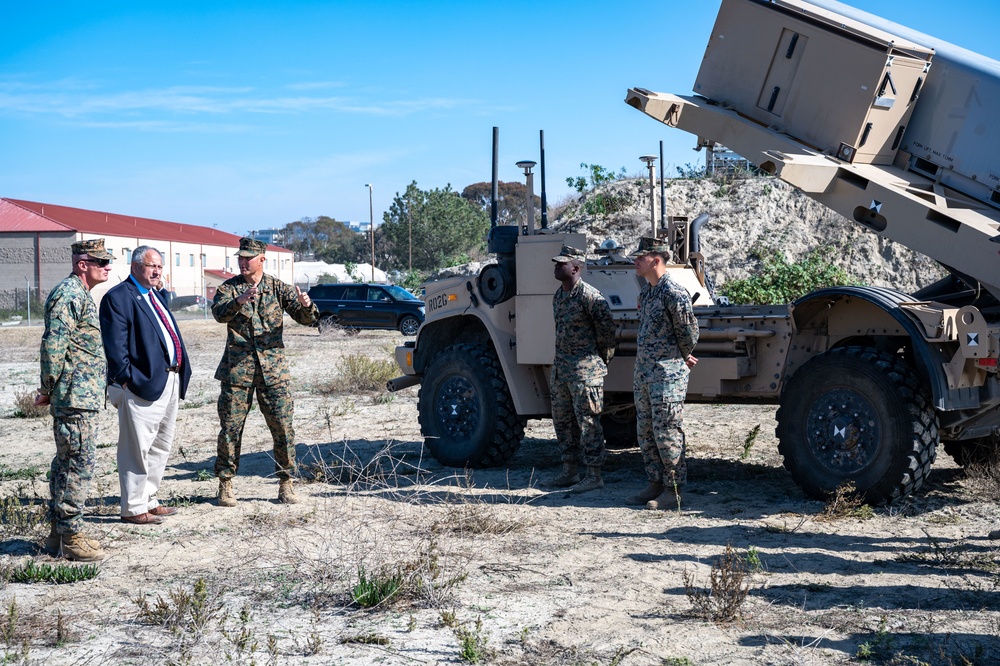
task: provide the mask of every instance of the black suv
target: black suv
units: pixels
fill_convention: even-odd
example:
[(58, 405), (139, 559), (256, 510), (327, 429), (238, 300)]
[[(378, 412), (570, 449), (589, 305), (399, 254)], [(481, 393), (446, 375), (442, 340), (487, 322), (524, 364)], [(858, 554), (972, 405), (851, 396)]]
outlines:
[(371, 284), (352, 284), (320, 284), (309, 289), (308, 296), (317, 305), (320, 315), (318, 325), (320, 332), (335, 324), (350, 329), (398, 329), (403, 335), (414, 336), (424, 319), (425, 308), (423, 302), (401, 287), (393, 285)]

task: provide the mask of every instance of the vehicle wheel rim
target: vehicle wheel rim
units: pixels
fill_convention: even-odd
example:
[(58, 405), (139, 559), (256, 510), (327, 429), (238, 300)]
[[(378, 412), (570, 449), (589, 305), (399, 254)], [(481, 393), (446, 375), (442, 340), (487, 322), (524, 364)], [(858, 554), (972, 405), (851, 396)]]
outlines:
[(403, 334), (409, 336), (414, 335), (419, 327), (419, 323), (415, 320), (411, 318), (408, 318), (403, 320), (402, 326), (402, 330)]
[(838, 389), (826, 393), (812, 404), (806, 417), (807, 446), (815, 459), (824, 467), (843, 475), (847, 475), (861, 471), (873, 461), (878, 453), (881, 432), (878, 413), (871, 402), (856, 392), (845, 389)]
[(474, 386), (465, 377), (453, 376), (443, 382), (437, 395), (435, 411), (444, 436), (454, 440), (460, 441), (469, 439), (478, 428), (481, 416), (478, 407), (478, 402)]

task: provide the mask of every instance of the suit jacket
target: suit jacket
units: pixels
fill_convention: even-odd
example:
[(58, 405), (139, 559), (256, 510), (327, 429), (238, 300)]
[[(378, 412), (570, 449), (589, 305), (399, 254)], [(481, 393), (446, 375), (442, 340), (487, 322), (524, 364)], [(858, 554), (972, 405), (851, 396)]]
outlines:
[[(170, 353), (157, 317), (143, 297), (133, 280), (129, 278), (112, 288), (104, 295), (100, 307), (100, 324), (104, 349), (108, 362), (108, 383), (128, 384), (128, 390), (145, 400), (154, 401), (161, 396), (167, 381)], [(186, 348), (175, 320), (154, 288), (150, 296), (156, 298), (173, 325), (174, 329), (181, 341), (182, 354), (180, 378), (180, 397), (184, 399), (191, 374), (191, 368)]]

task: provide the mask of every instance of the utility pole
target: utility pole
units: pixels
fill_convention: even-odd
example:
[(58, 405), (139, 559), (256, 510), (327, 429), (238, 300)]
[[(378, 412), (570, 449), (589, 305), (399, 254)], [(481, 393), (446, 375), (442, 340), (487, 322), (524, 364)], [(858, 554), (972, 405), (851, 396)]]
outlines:
[(375, 283), (375, 254), (374, 233), (373, 214), (372, 191), (372, 184), (367, 184), (365, 185), (369, 190), (370, 218), (370, 229), (371, 251), (371, 281)]

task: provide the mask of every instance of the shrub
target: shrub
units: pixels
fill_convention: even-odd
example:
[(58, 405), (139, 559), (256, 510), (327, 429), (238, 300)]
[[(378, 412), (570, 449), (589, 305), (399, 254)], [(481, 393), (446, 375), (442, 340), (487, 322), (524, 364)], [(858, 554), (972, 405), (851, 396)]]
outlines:
[(22, 389), (15, 392), (14, 396), (15, 408), (13, 416), (17, 418), (38, 418), (43, 417), (49, 414), (49, 405), (37, 406), (34, 403), (36, 395), (35, 391), (28, 389)]
[(352, 392), (350, 393), (384, 391), (386, 383), (398, 374), (398, 368), (392, 361), (384, 359), (376, 359), (360, 354), (352, 354), (344, 357), (338, 365), (338, 375), (332, 380), (327, 388), (329, 392)]
[(747, 573), (747, 561), (728, 543), (724, 554), (716, 560), (711, 569), (710, 576), (710, 590), (696, 587), (694, 576), (685, 570), (684, 576), (685, 592), (691, 602), (694, 614), (705, 619), (717, 622), (731, 622), (738, 619), (740, 610), (748, 595), (749, 588), (745, 581)]
[(832, 495), (825, 504), (823, 512), (817, 519), (828, 521), (846, 518), (854, 518), (860, 520), (867, 520), (874, 517), (874, 512), (871, 506), (865, 503), (863, 498), (852, 481), (846, 481), (837, 487)]
[(829, 262), (833, 250), (827, 248), (817, 248), (800, 261), (790, 264), (781, 252), (774, 250), (763, 256), (759, 251), (751, 253), (762, 261), (762, 267), (755, 276), (741, 280), (734, 280), (720, 287), (720, 292), (728, 297), (732, 304), (774, 304), (789, 303), (806, 294), (821, 288), (848, 283), (850, 279), (846, 271)]

